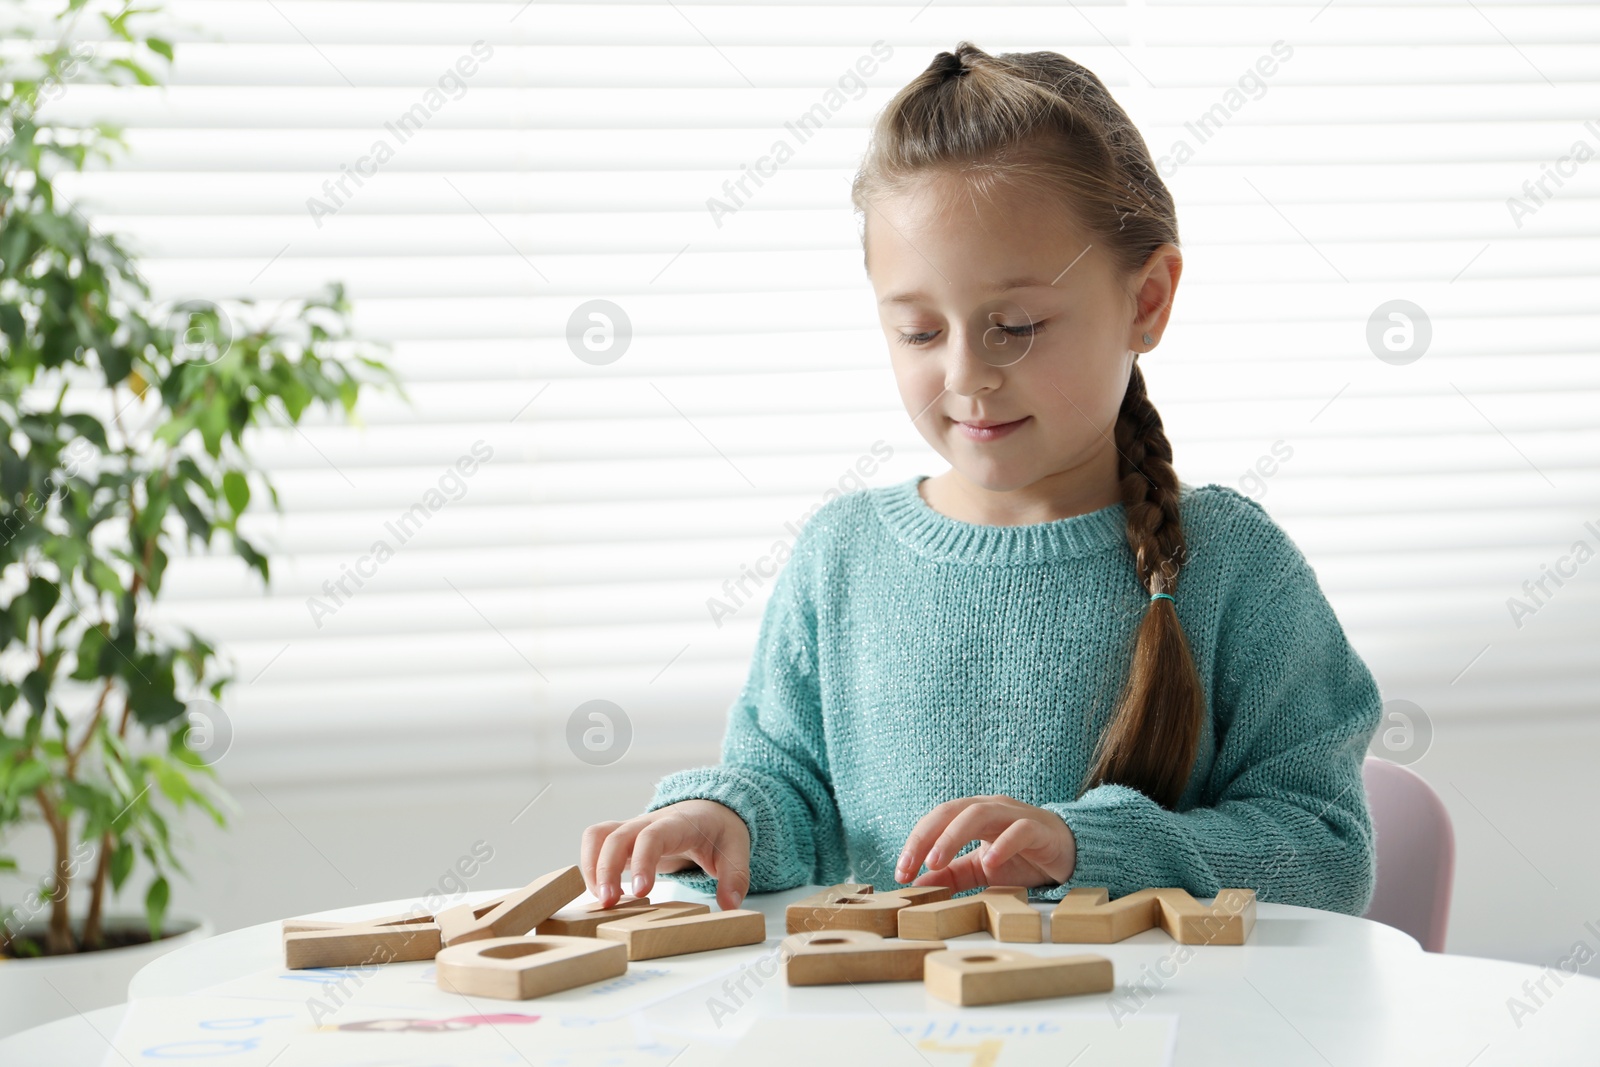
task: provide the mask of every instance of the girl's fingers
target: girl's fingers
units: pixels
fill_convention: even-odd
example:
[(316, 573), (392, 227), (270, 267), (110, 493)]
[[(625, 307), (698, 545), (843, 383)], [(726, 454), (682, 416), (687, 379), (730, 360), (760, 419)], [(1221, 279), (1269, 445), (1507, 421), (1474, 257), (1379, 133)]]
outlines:
[(611, 907), (622, 895), (620, 880), (623, 870), (629, 866), (634, 840), (647, 824), (642, 820), (629, 820), (608, 834), (601, 846), (596, 865), (595, 894), (603, 907)]
[(654, 884), (655, 875), (663, 855), (668, 852), (681, 851), (673, 839), (682, 836), (674, 832), (673, 819), (663, 819), (647, 823), (635, 836), (628, 867), (634, 876), (626, 891), (635, 896), (647, 896)]
[(1016, 819), (1016, 814), (1003, 806), (986, 801), (978, 801), (961, 810), (936, 839), (928, 853), (927, 864), (932, 870), (949, 863), (968, 842), (976, 839), (989, 841)]
[(1024, 851), (1040, 843), (1039, 824), (1029, 819), (1019, 819), (1002, 831), (985, 850), (982, 865), (987, 874), (985, 884), (991, 884), (987, 877), (997, 872), (1006, 863)]
[(726, 910), (736, 909), (747, 893), (750, 881), (747, 856), (741, 855), (737, 845), (721, 842), (694, 818), (679, 813), (644, 823), (634, 834), (630, 856), (625, 863), (634, 876), (627, 890), (637, 896), (646, 896), (654, 884), (655, 875), (664, 857), (686, 857), (716, 880), (719, 905)]
[(981, 865), (983, 849), (979, 848), (960, 856), (943, 868), (930, 871), (918, 877), (912, 884), (946, 886), (956, 893), (989, 885)]
[(948, 824), (966, 807), (984, 798), (969, 797), (943, 803), (936, 806), (920, 819), (908, 837), (896, 865), (895, 876), (898, 882), (907, 882), (922, 866), (930, 844), (938, 838)]
[(738, 908), (750, 885), (748, 842), (746, 837), (735, 837), (725, 832), (727, 821), (688, 819), (685, 824), (684, 850), (707, 874), (716, 880), (716, 895), (720, 909), (727, 910)]
[(724, 910), (732, 910), (738, 908), (747, 894), (750, 882), (750, 878), (747, 861), (741, 864), (728, 857), (718, 854), (715, 859), (715, 876), (717, 880), (716, 893), (719, 907)]
[(618, 820), (594, 824), (586, 828), (581, 837), (580, 864), (580, 872), (585, 881), (587, 890), (597, 897), (595, 875), (596, 863), (601, 846), (608, 835), (622, 824)]

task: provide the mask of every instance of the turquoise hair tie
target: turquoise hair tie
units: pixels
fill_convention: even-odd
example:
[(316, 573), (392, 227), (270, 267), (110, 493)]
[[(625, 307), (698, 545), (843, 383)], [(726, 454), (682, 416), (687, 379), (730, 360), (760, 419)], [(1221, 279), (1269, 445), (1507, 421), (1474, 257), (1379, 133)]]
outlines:
[(1175, 598), (1169, 594), (1165, 593), (1156, 593), (1151, 596), (1151, 602), (1158, 598), (1165, 598), (1174, 602), (1175, 605)]

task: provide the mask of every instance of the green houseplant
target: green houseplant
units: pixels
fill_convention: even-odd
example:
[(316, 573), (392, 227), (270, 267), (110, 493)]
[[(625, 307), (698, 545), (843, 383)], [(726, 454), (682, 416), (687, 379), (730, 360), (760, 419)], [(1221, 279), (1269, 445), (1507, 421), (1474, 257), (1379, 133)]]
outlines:
[[(312, 408), (350, 416), (364, 386), (393, 383), (392, 375), (350, 331), (350, 308), (341, 286), (247, 327), (209, 300), (162, 307), (121, 242), (99, 231), (58, 193), (51, 177), (126, 147), (112, 126), (75, 127), (49, 122), (47, 103), (75, 82), (158, 84), (149, 67), (172, 59), (172, 45), (131, 25), (150, 8), (95, 15), (107, 29), (96, 45), (70, 39), (90, 0), (68, 0), (26, 64), (0, 59), (0, 870), (18, 871), (5, 843), (9, 830), (36, 820), (46, 826), (54, 859), (31, 898), (0, 903), (0, 956), (53, 955), (106, 947), (105, 904), (141, 866), (149, 885), (143, 899), (150, 941), (161, 937), (173, 873), (183, 870), (174, 846), (174, 815), (195, 808), (224, 825), (227, 799), (192, 736), (191, 701), (221, 698), (231, 678), (226, 658), (200, 635), (152, 616), (172, 557), (221, 542), (266, 582), (270, 562), (240, 525), (251, 500), (278, 494), (250, 461), (244, 435), (251, 427), (296, 424)], [(48, 914), (43, 937), (22, 936), (26, 923)], [(256, 305), (238, 300), (234, 317), (252, 317)], [(84, 917), (74, 931), (69, 904)]]

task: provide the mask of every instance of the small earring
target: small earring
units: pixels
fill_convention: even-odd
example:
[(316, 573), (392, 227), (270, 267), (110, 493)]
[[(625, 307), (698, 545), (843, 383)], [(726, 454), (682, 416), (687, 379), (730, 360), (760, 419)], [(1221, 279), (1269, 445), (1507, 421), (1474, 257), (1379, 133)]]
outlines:
[(1150, 334), (1147, 332), (1142, 335), (1142, 340), (1145, 345), (1153, 346), (1154, 341)]

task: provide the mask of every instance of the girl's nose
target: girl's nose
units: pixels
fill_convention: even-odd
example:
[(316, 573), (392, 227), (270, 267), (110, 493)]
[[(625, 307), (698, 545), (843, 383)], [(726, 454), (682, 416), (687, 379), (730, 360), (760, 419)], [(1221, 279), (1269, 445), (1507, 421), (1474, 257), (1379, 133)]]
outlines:
[(996, 366), (994, 353), (986, 345), (991, 342), (985, 338), (985, 331), (981, 328), (952, 331), (946, 350), (948, 361), (945, 383), (947, 389), (961, 395), (972, 395), (983, 390), (996, 388), (1003, 379), (1003, 372)]

